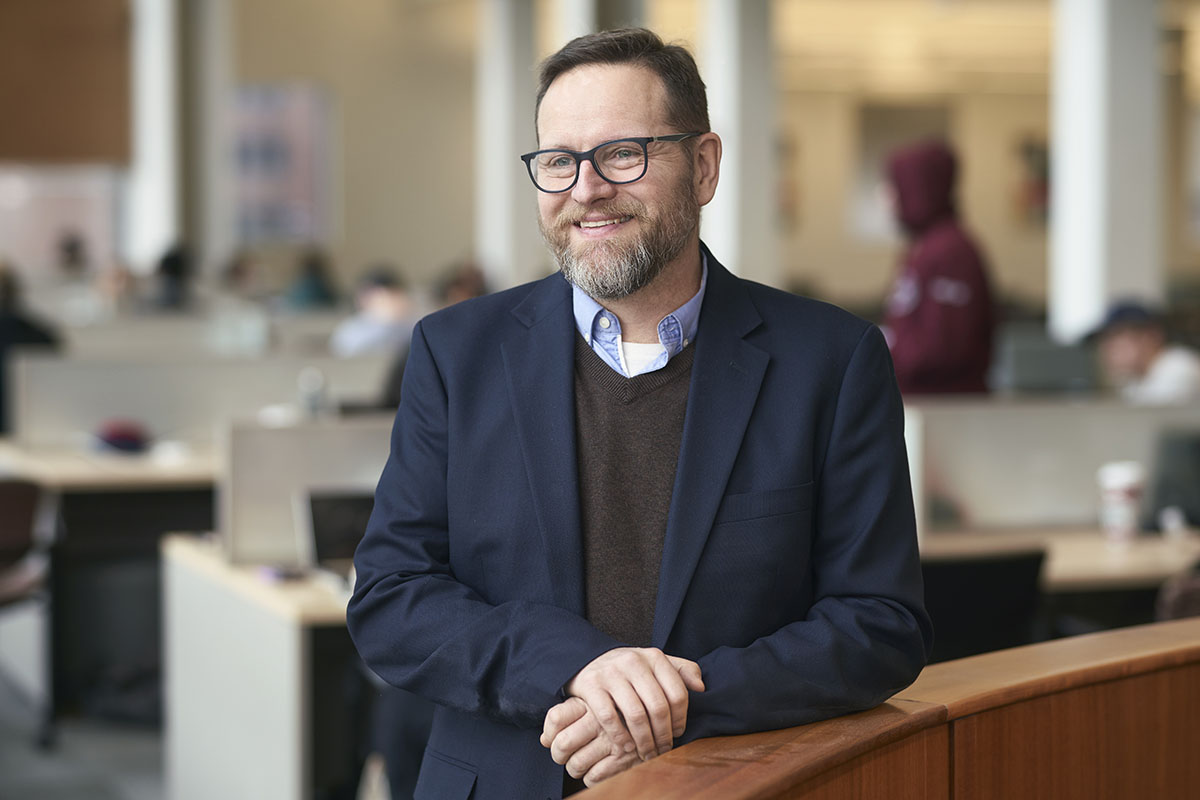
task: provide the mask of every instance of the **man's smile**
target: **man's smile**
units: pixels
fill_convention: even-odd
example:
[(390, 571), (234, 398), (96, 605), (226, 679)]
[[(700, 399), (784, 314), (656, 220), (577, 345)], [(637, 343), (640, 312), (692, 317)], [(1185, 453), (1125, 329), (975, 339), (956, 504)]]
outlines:
[(586, 219), (575, 222), (573, 226), (584, 235), (590, 237), (607, 235), (633, 219), (632, 215), (610, 217), (599, 219)]

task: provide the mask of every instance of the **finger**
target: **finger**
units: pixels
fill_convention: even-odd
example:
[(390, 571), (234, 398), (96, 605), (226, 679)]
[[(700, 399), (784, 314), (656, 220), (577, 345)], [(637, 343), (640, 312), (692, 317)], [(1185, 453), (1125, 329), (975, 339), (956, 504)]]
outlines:
[(543, 747), (549, 747), (559, 732), (571, 725), (584, 716), (588, 710), (586, 705), (579, 697), (570, 697), (565, 701), (554, 706), (547, 712), (540, 741)]
[(551, 743), (550, 750), (553, 760), (559, 764), (565, 764), (579, 750), (598, 738), (602, 738), (602, 742), (607, 748), (612, 746), (606, 737), (600, 737), (601, 731), (593, 716), (585, 716), (557, 734)]
[(574, 752), (565, 762), (566, 771), (574, 778), (581, 778), (598, 763), (604, 759), (612, 756), (611, 745), (607, 737), (601, 736), (593, 739)]
[(633, 755), (615, 756), (610, 755), (602, 759), (585, 774), (582, 779), (586, 787), (591, 787), (628, 769), (637, 762), (632, 761)]
[(673, 663), (664, 658), (655, 662), (655, 675), (669, 706), (671, 731), (672, 740), (682, 735), (686, 726), (689, 699), (688, 690), (679, 672)]
[(644, 664), (644, 669), (633, 671), (627, 684), (614, 693), (614, 699), (625, 720), (626, 727), (637, 745), (639, 757), (643, 760), (648, 760), (669, 749), (671, 744), (671, 730), (670, 707), (664, 694), (649, 666)]
[[(656, 659), (651, 660), (650, 665), (661, 665), (662, 670), (652, 669), (649, 675), (635, 677), (635, 687), (647, 712), (655, 742), (655, 755), (661, 755), (669, 751), (673, 744), (673, 731), (672, 704), (659, 678), (660, 674), (669, 681), (674, 681), (678, 686), (678, 694), (687, 695), (678, 674), (661, 655)], [(686, 720), (686, 710), (680, 719)]]
[(673, 656), (666, 656), (676, 668), (682, 679), (689, 690), (702, 693), (705, 689), (700, 668), (696, 662)]
[(601, 688), (577, 688), (579, 698), (588, 706), (604, 733), (620, 751), (633, 752), (636, 748), (636, 744), (622, 719), (612, 696), (609, 692)]

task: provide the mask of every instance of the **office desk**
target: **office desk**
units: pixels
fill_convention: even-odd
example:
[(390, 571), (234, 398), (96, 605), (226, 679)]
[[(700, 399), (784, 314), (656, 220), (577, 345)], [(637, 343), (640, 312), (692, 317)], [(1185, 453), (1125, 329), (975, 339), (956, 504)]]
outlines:
[(254, 567), (229, 564), (216, 544), (194, 536), (172, 535), (161, 542), (165, 573), (166, 747), (167, 796), (173, 800), (309, 799), (315, 786), (327, 786), (343, 777), (347, 765), (341, 757), (353, 733), (353, 719), (339, 695), (347, 671), (358, 664), (344, 624), (347, 595), (314, 578), (270, 581)]
[[(51, 514), (54, 537), (50, 552), (48, 615), (31, 626), (43, 632), (19, 641), (22, 648), (41, 652), (5, 652), (5, 658), (19, 661), (14, 671), (37, 680), (25, 689), (42, 703), (46, 713), (40, 739), (48, 745), (54, 740), (54, 722), (61, 713), (80, 709), (150, 721), (158, 712), (154, 685), (159, 679), (161, 644), (160, 585), (158, 541), (167, 530), (210, 530), (213, 526), (213, 487), (217, 459), (210, 445), (136, 455), (63, 448), (30, 450), (8, 442), (0, 443), (0, 474), (29, 479), (47, 490), (46, 513)], [(137, 693), (136, 702), (125, 702), (125, 689)]]
[(920, 545), (922, 559), (937, 559), (996, 553), (1036, 546), (1045, 546), (1046, 556), (1042, 576), (1043, 589), (1049, 593), (1088, 592), (1145, 589), (1156, 589), (1171, 576), (1187, 570), (1200, 559), (1200, 536), (1194, 535), (1178, 540), (1167, 539), (1157, 534), (1140, 536), (1121, 546), (1110, 544), (1099, 529), (1081, 527), (960, 532), (932, 532), (923, 536)]
[(1158, 590), (1170, 577), (1190, 570), (1200, 559), (1200, 536), (1193, 535), (1175, 541), (1158, 535), (1142, 535), (1123, 545), (1109, 544), (1099, 529), (1087, 527), (1063, 528), (1040, 528), (963, 532), (928, 533), (921, 540), (921, 556), (924, 561), (1001, 552), (1041, 545), (1046, 551), (1041, 580), (1044, 599), (1042, 612), (1049, 636), (1072, 635), (1154, 622)]
[(105, 491), (204, 488), (211, 488), (217, 469), (217, 457), (211, 445), (190, 445), (183, 451), (162, 449), (145, 454), (110, 453), (73, 448), (29, 449), (9, 441), (0, 441), (0, 474), (26, 478), (51, 491)]

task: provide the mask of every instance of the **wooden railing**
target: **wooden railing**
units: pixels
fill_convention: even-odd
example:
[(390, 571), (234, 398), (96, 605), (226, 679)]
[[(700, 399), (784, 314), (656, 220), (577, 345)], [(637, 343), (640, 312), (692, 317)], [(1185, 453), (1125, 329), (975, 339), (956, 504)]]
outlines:
[(928, 666), (913, 685), (883, 705), (869, 711), (799, 727), (742, 736), (698, 740), (577, 795), (588, 800), (682, 798), (745, 800), (763, 798), (856, 798), (933, 798), (960, 800), (1024, 798), (1179, 798), (1200, 796), (1200, 619), (1150, 625), (1039, 644)]

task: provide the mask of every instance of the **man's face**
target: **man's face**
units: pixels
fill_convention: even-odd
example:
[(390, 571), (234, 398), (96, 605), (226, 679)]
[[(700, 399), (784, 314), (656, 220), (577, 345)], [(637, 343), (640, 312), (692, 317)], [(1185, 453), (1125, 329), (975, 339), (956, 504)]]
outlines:
[(1145, 375), (1163, 345), (1163, 335), (1153, 328), (1125, 325), (1119, 325), (1113, 329), (1104, 333), (1100, 339), (1099, 350), (1104, 370), (1110, 379), (1119, 385), (1139, 379)]
[[(538, 192), (539, 226), (550, 250), (567, 279), (598, 300), (617, 299), (630, 295), (652, 282), (696, 234), (700, 209), (693, 187), (693, 166), (688, 146), (678, 143), (650, 143), (647, 173), (632, 184), (613, 185), (597, 175), (590, 161), (581, 164), (578, 181), (570, 191), (554, 194)], [(683, 132), (672, 129), (665, 121), (666, 91), (659, 77), (644, 69), (626, 65), (590, 65), (571, 70), (556, 79), (543, 98), (538, 120), (539, 147), (585, 151), (601, 143), (626, 137), (655, 136)]]

